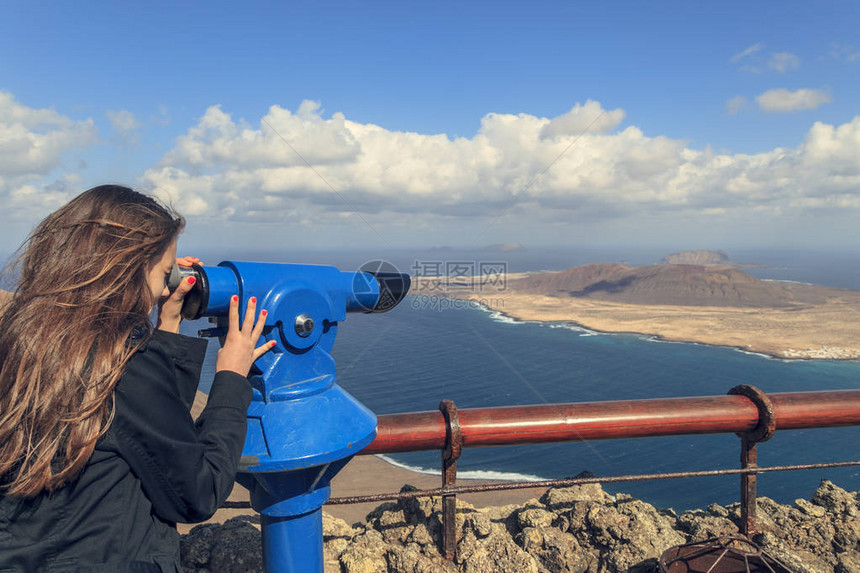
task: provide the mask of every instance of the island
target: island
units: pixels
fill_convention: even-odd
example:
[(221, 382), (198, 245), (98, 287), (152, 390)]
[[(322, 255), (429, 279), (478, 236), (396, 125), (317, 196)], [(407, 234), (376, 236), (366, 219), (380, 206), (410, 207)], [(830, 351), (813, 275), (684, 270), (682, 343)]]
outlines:
[(723, 252), (697, 252), (672, 254), (658, 264), (641, 266), (615, 263), (588, 264), (561, 271), (532, 274), (508, 274), (505, 281), (448, 281), (447, 277), (416, 277), (412, 292), (418, 296), (439, 296), (470, 301), (512, 318), (524, 321), (564, 322), (597, 332), (643, 334), (663, 340), (725, 346), (784, 359), (860, 359), (860, 291), (759, 279), (745, 272), (730, 262)]

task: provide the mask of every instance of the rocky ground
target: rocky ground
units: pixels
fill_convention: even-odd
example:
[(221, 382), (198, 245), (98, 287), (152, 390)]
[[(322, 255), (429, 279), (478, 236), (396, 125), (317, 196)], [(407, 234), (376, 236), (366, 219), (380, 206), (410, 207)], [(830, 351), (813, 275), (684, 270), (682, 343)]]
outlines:
[[(677, 513), (655, 507), (626, 495), (608, 496), (598, 484), (548, 490), (543, 496), (520, 505), (477, 509), (467, 503), (458, 503), (458, 553), (455, 562), (446, 561), (439, 553), (441, 504), (438, 498), (413, 499), (379, 505), (364, 522), (353, 525), (323, 514), (325, 573), (490, 573), (594, 573), (654, 571), (658, 556), (671, 546), (719, 535), (737, 535), (738, 504)], [(767, 498), (758, 498), (758, 516), (761, 532), (753, 540), (798, 573), (860, 573), (860, 493), (846, 491), (824, 479), (811, 501), (799, 499), (792, 506), (780, 505)], [(221, 525), (209, 524), (196, 527), (182, 539), (182, 559), (187, 572), (262, 572), (259, 523), (256, 517), (238, 517)]]

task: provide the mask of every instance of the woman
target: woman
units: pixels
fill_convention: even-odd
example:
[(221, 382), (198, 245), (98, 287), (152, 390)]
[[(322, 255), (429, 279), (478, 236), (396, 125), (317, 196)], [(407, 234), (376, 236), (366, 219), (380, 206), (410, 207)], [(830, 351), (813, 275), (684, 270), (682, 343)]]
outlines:
[[(0, 572), (61, 571), (179, 571), (179, 539), (174, 522), (193, 522), (208, 519), (231, 492), (246, 429), (245, 412), (252, 394), (246, 377), (253, 361), (272, 346), (255, 347), (265, 323), (265, 310), (255, 324), (255, 300), (251, 299), (242, 325), (238, 320), (238, 296), (230, 303), (229, 332), (216, 360), (216, 373), (205, 410), (195, 423), (189, 413), (197, 386), (207, 341), (178, 335), (183, 296), (192, 288), (194, 278), (186, 278), (172, 294), (165, 288), (185, 220), (151, 198), (124, 187), (102, 186), (88, 190), (42, 221), (29, 238), (19, 259), (20, 278), (13, 298), (0, 306)], [(158, 321), (154, 329), (149, 314), (158, 305)]]

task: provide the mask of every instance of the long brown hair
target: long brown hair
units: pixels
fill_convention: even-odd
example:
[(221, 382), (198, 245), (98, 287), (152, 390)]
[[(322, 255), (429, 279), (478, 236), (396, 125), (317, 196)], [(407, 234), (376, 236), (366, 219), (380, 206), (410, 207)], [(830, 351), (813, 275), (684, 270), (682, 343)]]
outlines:
[(42, 221), (30, 235), (14, 265), (21, 271), (14, 297), (0, 311), (0, 493), (30, 497), (44, 490), (52, 491), (75, 477), (89, 459), (99, 438), (105, 433), (112, 419), (113, 390), (135, 349), (133, 333), (151, 334), (152, 295), (147, 280), (148, 272), (182, 230), (185, 220), (152, 198), (125, 187), (106, 185), (89, 189)]

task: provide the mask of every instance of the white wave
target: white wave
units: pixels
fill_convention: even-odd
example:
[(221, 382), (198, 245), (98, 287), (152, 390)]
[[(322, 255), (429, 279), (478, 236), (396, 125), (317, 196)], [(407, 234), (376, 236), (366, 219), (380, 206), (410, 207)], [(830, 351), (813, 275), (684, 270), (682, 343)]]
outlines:
[(787, 363), (794, 362), (799, 360), (802, 361), (806, 359), (795, 359), (781, 358), (767, 354), (744, 350), (739, 348), (734, 348), (735, 351), (740, 352), (744, 354), (764, 358), (769, 360), (783, 362)]
[(526, 324), (544, 324), (540, 321), (531, 321), (514, 318), (507, 315), (500, 311), (490, 308), (484, 304), (477, 304), (474, 308), (489, 314), (489, 318), (494, 321), (499, 323), (519, 325)]
[(499, 311), (490, 311), (490, 319), (496, 322), (507, 324), (524, 324), (527, 322), (510, 317)]
[(652, 335), (643, 335), (638, 336), (639, 339), (645, 341), (666, 344), (685, 344), (701, 346), (708, 346), (698, 343), (694, 342), (682, 341), (676, 341), (663, 339), (658, 336)]
[(814, 283), (805, 282), (785, 279), (759, 279), (767, 282), (774, 282), (787, 283), (803, 285), (811, 286), (815, 286)]
[(667, 344), (681, 344), (719, 348), (723, 348), (739, 352), (743, 354), (764, 358), (768, 360), (784, 362), (792, 362), (806, 359), (796, 359), (782, 358), (758, 352), (745, 350), (741, 348), (729, 346), (714, 345), (689, 341), (675, 341), (662, 339), (656, 336), (650, 335), (640, 335), (639, 339), (644, 341)]
[(578, 325), (573, 324), (569, 323), (551, 323), (547, 325), (551, 328), (557, 328), (570, 330), (581, 334), (578, 335), (582, 337), (595, 336), (599, 336), (604, 335), (609, 333), (597, 332)]
[(539, 321), (527, 321), (514, 318), (507, 315), (500, 311), (498, 311), (481, 306), (481, 309), (490, 314), (489, 317), (493, 321), (505, 324), (519, 325), (536, 323)]
[[(512, 472), (500, 472), (488, 470), (468, 470), (456, 472), (459, 479), (470, 479), (500, 481), (526, 481), (530, 482), (539, 481), (544, 481), (548, 478), (543, 478), (535, 475)], [(414, 466), (402, 463), (388, 456), (379, 454), (376, 457), (396, 467), (417, 473), (428, 475), (441, 476), (441, 470), (424, 468), (419, 466)]]
[(774, 357), (766, 354), (750, 351), (744, 350), (739, 348), (735, 348), (735, 350), (741, 353), (748, 355), (761, 357), (769, 359), (774, 359)]
[(464, 471), (458, 471), (458, 478), (463, 479), (488, 480), (497, 481), (523, 481), (528, 482), (545, 481), (548, 479), (542, 477), (530, 474), (524, 474), (513, 472), (500, 472), (485, 470), (468, 470)]

